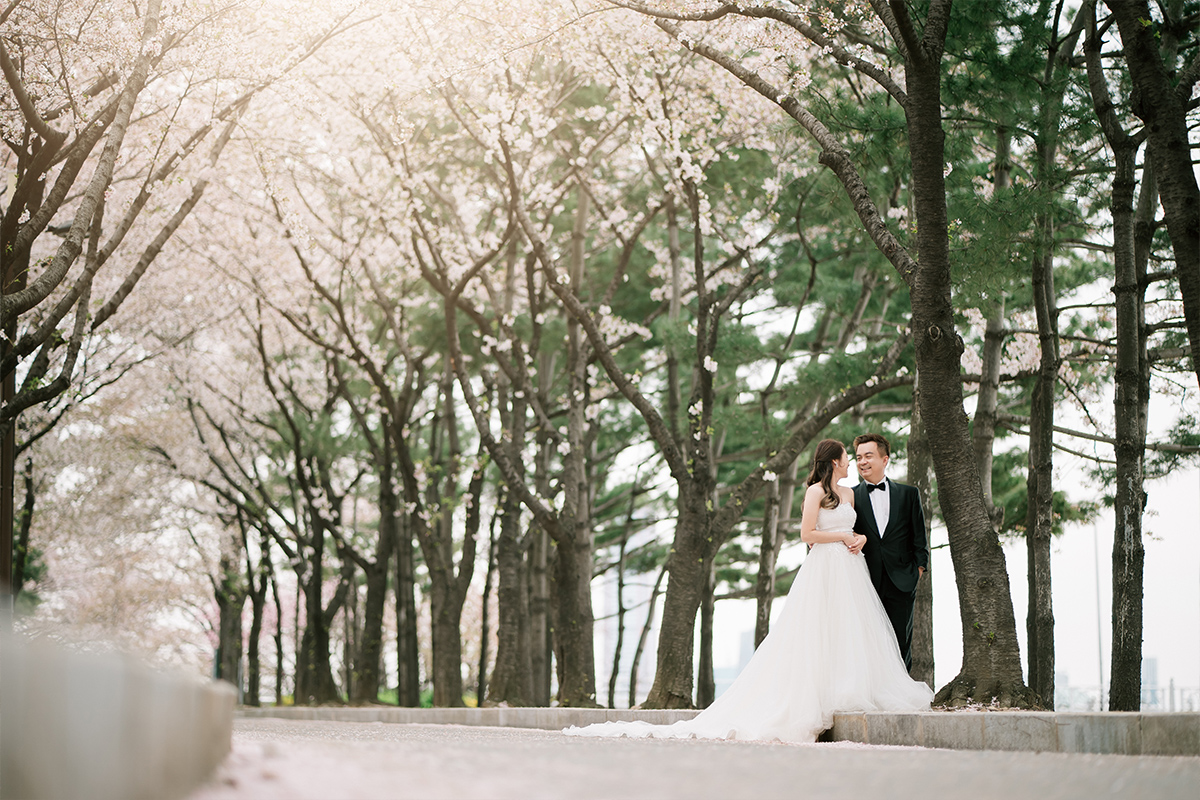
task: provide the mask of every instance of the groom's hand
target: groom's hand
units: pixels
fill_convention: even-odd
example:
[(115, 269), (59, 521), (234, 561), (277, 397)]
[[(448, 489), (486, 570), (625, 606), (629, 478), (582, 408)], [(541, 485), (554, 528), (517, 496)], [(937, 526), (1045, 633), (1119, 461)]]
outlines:
[(847, 549), (853, 554), (859, 554), (866, 542), (866, 537), (861, 534), (855, 534), (846, 543)]

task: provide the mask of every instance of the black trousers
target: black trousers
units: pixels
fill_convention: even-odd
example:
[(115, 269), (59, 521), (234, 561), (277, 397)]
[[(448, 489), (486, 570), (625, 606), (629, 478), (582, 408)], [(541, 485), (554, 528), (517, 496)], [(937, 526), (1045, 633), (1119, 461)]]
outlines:
[(894, 585), (884, 569), (878, 589), (881, 601), (894, 629), (902, 658), (907, 669), (911, 670), (912, 662), (912, 643), (913, 617), (916, 592), (904, 592)]

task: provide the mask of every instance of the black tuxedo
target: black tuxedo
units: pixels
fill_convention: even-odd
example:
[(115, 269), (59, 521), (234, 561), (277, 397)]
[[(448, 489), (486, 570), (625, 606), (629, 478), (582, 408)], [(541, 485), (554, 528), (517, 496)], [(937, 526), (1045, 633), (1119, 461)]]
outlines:
[(914, 600), (921, 567), (928, 568), (929, 559), (924, 518), (919, 491), (914, 487), (888, 480), (889, 516), (881, 537), (870, 498), (871, 490), (866, 482), (861, 480), (854, 490), (857, 519), (853, 531), (867, 537), (863, 552), (873, 584), (893, 625), (905, 666), (911, 669), (911, 648)]

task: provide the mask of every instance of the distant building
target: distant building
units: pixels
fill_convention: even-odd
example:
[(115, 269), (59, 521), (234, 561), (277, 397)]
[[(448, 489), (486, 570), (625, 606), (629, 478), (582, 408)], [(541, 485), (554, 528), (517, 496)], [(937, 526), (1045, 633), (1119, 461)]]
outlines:
[(1054, 707), (1056, 711), (1094, 711), (1101, 710), (1099, 689), (1071, 686), (1067, 672), (1055, 672), (1055, 688)]

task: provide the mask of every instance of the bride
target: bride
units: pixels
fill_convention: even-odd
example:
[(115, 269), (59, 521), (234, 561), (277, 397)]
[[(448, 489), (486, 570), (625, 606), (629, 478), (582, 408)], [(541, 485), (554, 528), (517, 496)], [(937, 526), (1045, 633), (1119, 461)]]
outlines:
[(566, 734), (578, 736), (700, 738), (812, 742), (831, 725), (834, 712), (928, 710), (933, 693), (925, 683), (912, 680), (906, 672), (892, 626), (872, 584), (861, 550), (866, 538), (853, 532), (855, 516), (853, 490), (839, 484), (848, 474), (850, 460), (842, 443), (828, 438), (818, 444), (803, 503), (801, 539), (812, 547), (793, 583), (777, 622), (733, 684), (710, 706), (694, 718), (669, 725), (653, 725), (642, 721), (605, 723), (565, 729)]

